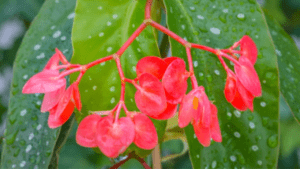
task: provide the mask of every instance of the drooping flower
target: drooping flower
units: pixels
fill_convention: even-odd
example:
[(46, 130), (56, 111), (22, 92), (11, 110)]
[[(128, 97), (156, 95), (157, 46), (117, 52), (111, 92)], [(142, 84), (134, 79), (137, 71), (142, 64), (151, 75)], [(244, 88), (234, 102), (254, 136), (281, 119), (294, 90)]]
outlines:
[(158, 138), (157, 134), (156, 129), (153, 123), (146, 115), (141, 113), (138, 113), (134, 115), (133, 120), (135, 127), (135, 137), (133, 142), (140, 148), (145, 149), (153, 149), (158, 143)]
[(109, 116), (107, 116), (102, 118), (102, 120), (98, 122), (96, 129), (96, 139), (97, 145), (103, 154), (111, 158), (116, 158), (118, 155), (123, 153), (134, 140), (135, 136), (135, 126), (131, 119), (128, 117), (123, 117), (119, 119), (117, 120), (119, 121), (114, 121), (113, 117)]
[(78, 144), (85, 147), (97, 147), (96, 135), (97, 125), (100, 120), (102, 120), (101, 116), (96, 114), (91, 114), (93, 115), (86, 116), (80, 123), (77, 130), (76, 135), (76, 140), (77, 144)]
[(241, 57), (244, 57), (249, 59), (249, 60), (252, 64), (253, 66), (256, 63), (258, 51), (254, 42), (249, 36), (245, 35), (245, 37), (244, 35), (240, 41), (239, 41), (241, 52)]
[(77, 109), (78, 108), (81, 108), (81, 103), (80, 99), (79, 94), (77, 83), (73, 83), (73, 84), (68, 87), (68, 88), (64, 93), (55, 107), (50, 110), (49, 113), (48, 124), (50, 128), (54, 128), (58, 127), (62, 125), (69, 119), (73, 112), (76, 105), (78, 105)]
[(166, 93), (167, 101), (172, 104), (178, 104), (182, 99), (186, 92), (187, 88), (187, 77), (188, 79), (185, 63), (183, 59), (177, 58), (179, 59), (171, 59), (174, 61), (171, 61), (165, 72), (162, 79), (162, 83), (164, 87)]
[[(210, 102), (210, 107), (211, 111), (210, 115), (205, 118), (210, 118), (211, 124), (210, 122), (209, 126), (205, 125), (203, 120), (198, 121), (198, 122), (193, 120), (192, 123), (195, 133), (196, 136), (199, 142), (205, 147), (206, 147), (210, 146), (211, 140), (212, 139), (217, 142), (222, 142), (222, 137), (218, 120), (217, 113), (217, 109), (215, 105), (211, 103)], [(202, 116), (201, 118), (203, 118)]]
[(135, 94), (135, 98), (136, 104), (140, 111), (145, 114), (151, 116), (155, 116), (161, 114), (167, 107), (167, 103), (164, 89), (158, 78), (148, 73), (143, 73), (139, 78), (139, 82), (140, 86), (137, 87), (137, 91)]

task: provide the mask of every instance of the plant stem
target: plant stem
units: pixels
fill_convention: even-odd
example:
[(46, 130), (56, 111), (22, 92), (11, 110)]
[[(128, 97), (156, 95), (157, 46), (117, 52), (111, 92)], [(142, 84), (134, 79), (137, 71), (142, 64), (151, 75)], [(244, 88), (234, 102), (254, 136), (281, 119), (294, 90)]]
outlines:
[(190, 78), (191, 78), (192, 85), (193, 89), (197, 88), (198, 86), (197, 80), (194, 74), (193, 63), (192, 61), (191, 50), (189, 47), (186, 47), (187, 59), (188, 57), (189, 70), (192, 74)]
[(159, 143), (154, 149), (152, 153), (153, 168), (154, 169), (159, 169), (163, 168), (161, 166), (161, 161), (160, 152)]
[(151, 19), (151, 11), (152, 1), (154, 0), (147, 0), (145, 10), (145, 19)]

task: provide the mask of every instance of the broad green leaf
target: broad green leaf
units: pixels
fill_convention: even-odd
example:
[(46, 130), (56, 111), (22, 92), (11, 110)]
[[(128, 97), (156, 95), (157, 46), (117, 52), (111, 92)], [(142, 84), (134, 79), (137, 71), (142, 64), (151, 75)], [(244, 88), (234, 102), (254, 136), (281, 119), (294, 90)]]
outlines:
[[(255, 98), (254, 103), (254, 112), (247, 111), (241, 112), (234, 109), (226, 100), (223, 92), (225, 84), (226, 74), (220, 63), (215, 55), (192, 48), (192, 53), (194, 62), (195, 74), (199, 84), (204, 86), (207, 94), (217, 107), (219, 120), (223, 138), (222, 143), (214, 143), (209, 147), (205, 148), (197, 141), (192, 125), (186, 126), (185, 131), (190, 149), (190, 156), (194, 168), (271, 168), (275, 168), (277, 163), (278, 151), (278, 135), (279, 103), (278, 74), (277, 61), (273, 44), (271, 39), (261, 10), (254, 0), (237, 0), (233, 1), (215, 0), (203, 0), (199, 1), (191, 0), (164, 0), (167, 11), (167, 22), (169, 29), (191, 42), (221, 49), (229, 47), (245, 35), (251, 36), (257, 45), (259, 52), (258, 60), (255, 66), (262, 83), (263, 95), (259, 98)], [(172, 55), (181, 57), (186, 59), (186, 55), (184, 47), (172, 39), (171, 44)]]
[(278, 61), (280, 80), (280, 90), (283, 96), (287, 102), (293, 113), (298, 122), (300, 121), (300, 97), (299, 92), (300, 92), (299, 88), (300, 76), (300, 52), (294, 41), (284, 30), (275, 20), (275, 19), (266, 12), (265, 11), (267, 21), (270, 31), (271, 35), (273, 39), (276, 50)]
[[(129, 0), (123, 1), (118, 0), (114, 1), (104, 0), (99, 1), (85, 0), (78, 0), (77, 4), (72, 37), (74, 49), (74, 54), (72, 58), (72, 63), (86, 64), (98, 59), (112, 54), (117, 51), (130, 36), (139, 26), (143, 22), (144, 14), (145, 1), (133, 1)], [(79, 122), (92, 111), (109, 110), (113, 109), (118, 102), (120, 97), (120, 92), (121, 84), (115, 61), (112, 60), (96, 66), (87, 71), (80, 82), (79, 87), (83, 106), (82, 111), (76, 113), (76, 119)], [(126, 77), (132, 79), (136, 77), (135, 66), (140, 58), (147, 56), (159, 56), (159, 51), (157, 43), (157, 34), (151, 27), (147, 27), (130, 46), (121, 57), (121, 64)], [(132, 85), (128, 84), (126, 86), (125, 102), (127, 107), (130, 111), (137, 111), (134, 99), (135, 89)], [(158, 132), (159, 138), (162, 138), (166, 122), (153, 120)], [(132, 143), (129, 151), (136, 150), (138, 154), (144, 157), (151, 152), (139, 149)], [(75, 80), (78, 76), (71, 76), (71, 80)]]
[(41, 113), (39, 109), (43, 98), (43, 94), (34, 94), (26, 95), (21, 93), (22, 88), (26, 81), (32, 76), (43, 69), (48, 60), (54, 53), (54, 49), (57, 47), (70, 59), (72, 54), (71, 37), (71, 32), (74, 14), (75, 0), (62, 0), (58, 1), (46, 1), (25, 36), (19, 50), (14, 64), (10, 100), (6, 125), (5, 139), (2, 156), (2, 164), (1, 168), (48, 168), (54, 165), (49, 163), (57, 157), (53, 157), (57, 150), (56, 146), (62, 146), (59, 140), (63, 140), (68, 132), (68, 128), (63, 129), (59, 128), (55, 129), (50, 129), (47, 123), (48, 113)]

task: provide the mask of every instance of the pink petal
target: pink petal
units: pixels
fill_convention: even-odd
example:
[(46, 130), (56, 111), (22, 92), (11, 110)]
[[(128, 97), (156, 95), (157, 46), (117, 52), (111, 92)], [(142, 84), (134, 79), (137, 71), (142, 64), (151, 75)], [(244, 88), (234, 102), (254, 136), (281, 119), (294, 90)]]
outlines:
[(205, 147), (206, 147), (210, 146), (211, 138), (210, 132), (210, 128), (209, 127), (205, 127), (199, 123), (193, 123), (194, 130), (199, 142)]
[(197, 123), (200, 119), (201, 116), (201, 122), (204, 127), (209, 127), (211, 122), (211, 111), (210, 102), (206, 94), (203, 86), (199, 86), (198, 88), (194, 89), (194, 95), (198, 98), (199, 104), (199, 109), (195, 115), (194, 113), (194, 118)]
[(94, 114), (92, 115), (86, 116), (80, 123), (77, 130), (76, 136), (76, 140), (77, 144), (78, 144), (85, 147), (97, 147), (96, 138), (96, 129), (98, 122), (102, 119), (100, 115)]
[(194, 109), (193, 101), (195, 97), (191, 92), (189, 94), (184, 97), (179, 109), (178, 118), (178, 124), (180, 128), (183, 128), (187, 126), (191, 121), (195, 113), (196, 115), (198, 110), (199, 111), (200, 108), (199, 105), (197, 109)]
[(252, 111), (253, 111), (253, 103), (254, 97), (250, 92), (245, 89), (243, 85), (239, 82), (239, 79), (237, 82), (237, 87), (238, 91), (240, 94), (242, 99), (247, 107)]
[(149, 73), (155, 76), (159, 79), (162, 79), (162, 77), (167, 67), (167, 66), (166, 62), (161, 59), (162, 58), (151, 56), (147, 56), (149, 57), (145, 57), (138, 61), (136, 68), (137, 75), (138, 77), (142, 74), (145, 73)]
[(97, 124), (97, 128), (96, 133), (97, 144), (102, 153), (108, 157), (112, 158), (116, 158), (119, 154), (123, 153), (127, 148), (133, 141), (135, 136), (135, 128), (134, 124), (129, 117), (123, 117), (118, 120), (118, 122), (113, 123), (114, 119), (110, 116), (106, 116)]
[(256, 46), (256, 44), (254, 42), (249, 36), (245, 35), (245, 37), (244, 35), (240, 41), (240, 46), (242, 53), (241, 57), (245, 57), (249, 59), (252, 64), (254, 65), (257, 59), (257, 56), (258, 52)]
[(211, 128), (210, 130), (212, 139), (217, 142), (222, 142), (222, 137), (221, 133), (218, 119), (217, 114), (217, 107), (213, 104), (211, 102), (212, 118)]
[(68, 64), (69, 63), (66, 58), (61, 51), (57, 48), (55, 48), (56, 53), (59, 55), (60, 61), (64, 64)]
[(55, 91), (47, 93), (45, 93), (41, 107), (41, 112), (45, 112), (48, 111), (58, 104), (59, 101), (61, 97), (65, 91), (65, 86), (64, 86), (59, 89)]
[(232, 102), (233, 101), (237, 91), (236, 84), (236, 78), (233, 73), (233, 72), (231, 73), (227, 73), (227, 78), (224, 91), (225, 97), (228, 102)]
[(259, 78), (253, 66), (249, 60), (250, 59), (244, 58), (246, 57), (244, 57), (239, 58), (240, 67), (239, 65), (235, 65), (234, 67), (235, 69), (236, 75), (238, 79), (245, 88), (254, 96), (260, 96), (262, 95), (261, 82), (260, 84)]
[(63, 87), (66, 83), (66, 82), (65, 78), (56, 79), (59, 75), (59, 73), (57, 71), (53, 70), (43, 70), (43, 71), (31, 77), (26, 83), (23, 87), (22, 93), (27, 93), (25, 94), (34, 93), (46, 93), (55, 91)]
[(155, 116), (161, 114), (167, 107), (167, 105), (165, 93), (162, 85), (159, 80), (155, 76), (148, 73), (143, 73), (139, 78), (140, 88), (138, 88), (137, 93), (136, 91), (135, 98), (136, 104), (140, 111), (150, 116)]
[(177, 59), (172, 62), (171, 63), (166, 70), (164, 75), (162, 79), (162, 83), (167, 94), (167, 101), (173, 104), (178, 104), (185, 94), (187, 89), (187, 85), (186, 68), (185, 63), (183, 59)]
[(181, 58), (178, 57), (168, 57), (163, 59), (167, 64), (168, 67), (174, 60), (179, 59)]
[(237, 91), (235, 96), (232, 102), (231, 101), (232, 106), (241, 111), (243, 111), (247, 110), (247, 106), (243, 100), (242, 97), (238, 91)]
[(159, 120), (166, 120), (173, 117), (176, 113), (177, 109), (177, 104), (172, 104), (167, 102), (167, 107), (164, 112), (156, 116), (150, 116), (153, 118)]
[[(60, 58), (58, 53), (55, 53), (49, 60), (46, 65), (45, 64), (44, 70), (56, 70), (56, 68), (59, 64)], [(58, 69), (57, 72), (59, 72)]]
[(146, 149), (152, 149), (156, 146), (158, 142), (158, 138), (157, 134), (156, 129), (153, 123), (146, 115), (139, 113), (133, 117), (133, 121), (135, 126), (135, 137), (134, 142), (139, 148)]

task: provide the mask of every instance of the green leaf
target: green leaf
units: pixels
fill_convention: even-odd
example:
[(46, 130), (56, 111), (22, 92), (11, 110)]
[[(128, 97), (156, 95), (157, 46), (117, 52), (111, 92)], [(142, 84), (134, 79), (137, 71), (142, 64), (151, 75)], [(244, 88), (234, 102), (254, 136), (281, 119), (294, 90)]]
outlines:
[(52, 157), (57, 151), (56, 146), (62, 146), (61, 142), (67, 136), (64, 134), (68, 133), (68, 123), (64, 128), (50, 129), (47, 123), (48, 113), (41, 113), (39, 109), (42, 101), (43, 95), (34, 94), (26, 95), (21, 93), (23, 86), (30, 77), (42, 70), (48, 60), (54, 53), (54, 49), (57, 47), (70, 59), (72, 54), (71, 37), (71, 31), (73, 20), (75, 4), (75, 0), (62, 0), (58, 1), (46, 1), (25, 36), (19, 50), (14, 64), (10, 100), (6, 125), (5, 139), (2, 156), (2, 164), (1, 168), (49, 168)]
[(299, 88), (300, 76), (299, 74), (300, 70), (300, 52), (294, 41), (284, 30), (276, 21), (272, 16), (265, 12), (267, 21), (274, 43), (278, 60), (280, 80), (280, 90), (283, 96), (287, 102), (293, 113), (298, 122), (300, 122), (300, 97), (299, 92), (300, 92)]
[[(112, 54), (117, 51), (138, 27), (143, 22), (144, 14), (145, 1), (135, 1), (129, 0), (117, 1), (103, 0), (99, 1), (87, 0), (78, 0), (77, 4), (72, 37), (74, 49), (74, 54), (72, 58), (72, 63), (86, 64), (98, 59)], [(83, 106), (82, 111), (76, 113), (76, 119), (79, 122), (92, 111), (109, 110), (113, 109), (118, 102), (120, 97), (120, 93), (121, 83), (115, 62), (112, 60), (96, 66), (87, 71), (80, 82), (79, 87)], [(159, 51), (157, 43), (157, 35), (153, 28), (149, 27), (144, 30), (125, 52), (121, 58), (122, 67), (126, 77), (132, 79), (136, 77), (135, 66), (140, 58), (147, 56), (159, 56)], [(127, 107), (130, 111), (137, 110), (134, 99), (134, 95), (136, 90), (132, 85), (128, 84), (126, 86), (125, 102)], [(158, 132), (161, 141), (166, 123), (162, 121), (153, 120)], [(133, 143), (128, 151), (136, 150), (139, 155), (144, 157), (152, 151), (139, 150)], [(78, 77), (74, 75), (70, 78), (73, 81)]]
[[(237, 0), (233, 1), (215, 0), (204, 0), (198, 1), (186, 0), (182, 1), (178, 0), (164, 0), (167, 11), (167, 23), (169, 28), (177, 34), (191, 42), (209, 46), (215, 48), (227, 48), (240, 39), (244, 35), (249, 35), (256, 42), (259, 52), (258, 58), (255, 68), (259, 76), (262, 83), (263, 95), (259, 98), (255, 98), (254, 103), (254, 112), (247, 111), (241, 112), (234, 109), (226, 100), (223, 93), (226, 77), (226, 73), (215, 55), (195, 49), (191, 49), (194, 62), (195, 74), (199, 84), (204, 86), (207, 94), (217, 107), (219, 112), (218, 113), (223, 139), (222, 143), (215, 143), (214, 141), (210, 147), (204, 148), (198, 141), (194, 134), (193, 126), (188, 125), (185, 130), (190, 149), (190, 156), (194, 168), (236, 168), (275, 168), (277, 163), (278, 151), (279, 90), (278, 87), (278, 70), (276, 57), (272, 41), (269, 35), (267, 27), (261, 11), (255, 0)], [(172, 55), (184, 58), (186, 59), (185, 48), (172, 39), (171, 42)]]

